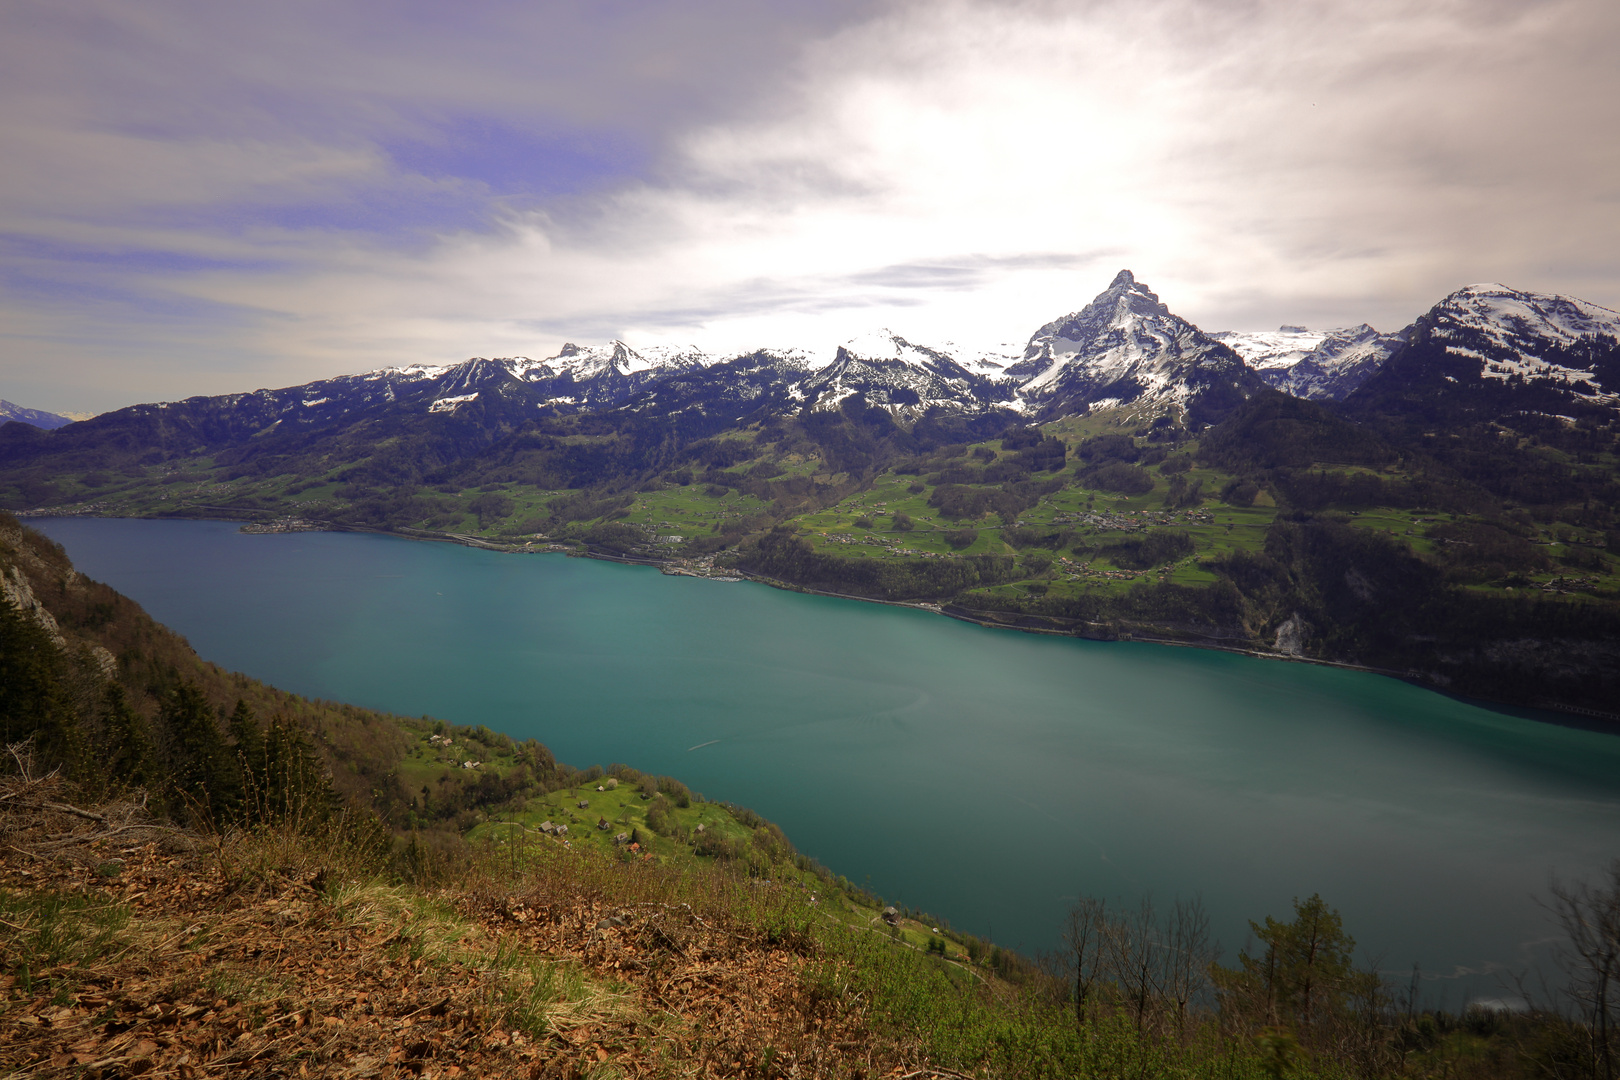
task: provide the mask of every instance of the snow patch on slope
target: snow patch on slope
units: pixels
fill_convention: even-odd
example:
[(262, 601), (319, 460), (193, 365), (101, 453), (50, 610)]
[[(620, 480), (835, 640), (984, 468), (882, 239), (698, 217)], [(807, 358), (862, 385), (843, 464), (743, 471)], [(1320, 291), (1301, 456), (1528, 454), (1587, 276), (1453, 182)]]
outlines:
[(1346, 397), (1380, 367), (1405, 338), (1405, 334), (1381, 334), (1368, 324), (1316, 332), (1300, 326), (1283, 326), (1272, 332), (1216, 332), (1209, 336), (1230, 346), (1272, 387), (1302, 398), (1338, 400)]
[(363, 373), (354, 378), (372, 380), (384, 379), (390, 376), (410, 381), (440, 378), (458, 365), (453, 364), (443, 365), (414, 364), (402, 366), (381, 368)]
[(1259, 371), (1291, 368), (1320, 346), (1327, 337), (1328, 332), (1310, 330), (1296, 326), (1282, 326), (1277, 331), (1263, 332), (1244, 332), (1224, 331), (1211, 333), (1210, 337), (1223, 342), (1233, 349), (1253, 368)]
[(454, 412), (459, 405), (477, 398), (478, 394), (476, 392), (467, 394), (438, 398), (430, 404), (428, 411), (434, 413)]
[(968, 370), (993, 378), (1002, 376), (1006, 369), (1021, 359), (1024, 346), (1019, 343), (999, 343), (987, 345), (970, 345), (947, 340), (940, 343), (937, 351), (947, 354)]
[(1542, 358), (1553, 348), (1570, 345), (1582, 337), (1601, 335), (1620, 337), (1620, 313), (1570, 296), (1527, 292), (1491, 283), (1470, 285), (1451, 294), (1429, 313), (1430, 337), (1456, 353), (1477, 357), (1483, 364), (1482, 376), (1489, 378), (1564, 379), (1594, 384), (1593, 372), (1561, 365)]

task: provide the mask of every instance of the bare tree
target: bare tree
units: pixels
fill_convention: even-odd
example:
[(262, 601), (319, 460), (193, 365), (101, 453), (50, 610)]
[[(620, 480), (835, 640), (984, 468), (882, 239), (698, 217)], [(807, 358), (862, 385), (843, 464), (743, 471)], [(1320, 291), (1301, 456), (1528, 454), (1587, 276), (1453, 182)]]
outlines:
[(1104, 936), (1105, 950), (1113, 979), (1133, 1013), (1137, 1031), (1143, 1030), (1147, 1020), (1150, 1001), (1158, 997), (1162, 982), (1162, 956), (1159, 949), (1159, 929), (1151, 896), (1145, 895), (1134, 912), (1109, 922)]
[(1178, 901), (1170, 912), (1161, 914), (1147, 895), (1131, 910), (1113, 913), (1102, 900), (1082, 896), (1070, 910), (1064, 933), (1064, 973), (1073, 977), (1077, 1023), (1084, 1025), (1099, 1003), (1110, 1000), (1129, 1012), (1139, 1032), (1151, 1026), (1173, 1028), (1179, 1035), (1186, 1032), (1192, 1007), (1209, 989), (1209, 968), (1217, 953), (1209, 937), (1209, 920), (1200, 900)]
[(1554, 879), (1550, 886), (1552, 909), (1568, 939), (1561, 959), (1569, 981), (1565, 992), (1579, 1011), (1588, 1031), (1592, 1075), (1603, 1080), (1615, 1080), (1615, 1027), (1620, 1004), (1620, 858), (1611, 861), (1606, 877), (1594, 885), (1587, 882), (1567, 884)]
[(1188, 900), (1178, 900), (1165, 926), (1164, 942), (1166, 971), (1164, 990), (1167, 997), (1175, 1004), (1177, 1026), (1184, 1034), (1187, 1028), (1190, 1006), (1209, 986), (1209, 970), (1219, 953), (1219, 948), (1210, 937), (1208, 916), (1198, 896)]
[(1105, 901), (1082, 895), (1070, 909), (1063, 936), (1074, 974), (1075, 1010), (1077, 1024), (1085, 1025), (1092, 995), (1106, 971), (1102, 942), (1107, 926), (1107, 914)]

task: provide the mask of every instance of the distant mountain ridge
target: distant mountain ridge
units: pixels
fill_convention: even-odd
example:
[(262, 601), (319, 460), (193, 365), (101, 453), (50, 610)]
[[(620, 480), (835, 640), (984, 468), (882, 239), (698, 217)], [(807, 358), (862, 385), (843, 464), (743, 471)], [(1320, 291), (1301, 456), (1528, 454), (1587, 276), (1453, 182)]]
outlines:
[(0, 399), (0, 422), (17, 421), (45, 430), (53, 430), (74, 422), (72, 418), (40, 410), (25, 407)]
[[(1267, 334), (1207, 333), (1176, 314), (1129, 270), (1122, 270), (1089, 305), (1037, 328), (1018, 354), (927, 346), (886, 330), (849, 340), (831, 355), (790, 347), (716, 358), (692, 347), (636, 349), (619, 340), (600, 346), (566, 345), (552, 357), (474, 358), (461, 363), (387, 368), (279, 389), (132, 406), (53, 432), (22, 424), (0, 427), (0, 463), (57, 470), (73, 460), (106, 461), (109, 444), (165, 455), (219, 453), (302, 464), (375, 458), (380, 445), (391, 462), (381, 475), (407, 477), (434, 474), (560, 417), (601, 417), (642, 430), (649, 444), (673, 445), (748, 424), (880, 414), (901, 430), (923, 425), (934, 438), (957, 439), (1112, 409), (1130, 425), (1173, 423), (1193, 432), (1217, 423), (1270, 387), (1304, 398), (1343, 403), (1354, 413), (1436, 415), (1466, 397), (1471, 413), (1525, 409), (1559, 415), (1620, 404), (1619, 313), (1573, 298), (1476, 284), (1454, 292), (1400, 333), (1382, 334), (1367, 325), (1319, 332), (1292, 325)], [(580, 462), (608, 452), (600, 448), (561, 455)], [(552, 477), (571, 484), (599, 466)], [(612, 453), (638, 455), (646, 449), (623, 443)]]
[(1583, 412), (1609, 413), (1620, 409), (1620, 313), (1576, 298), (1516, 290), (1497, 284), (1480, 284), (1458, 289), (1417, 319), (1404, 334), (1407, 340), (1344, 402), (1354, 415), (1378, 414), (1417, 421), (1450, 423), (1530, 412), (1571, 418)]
[[(630, 408), (639, 414), (734, 419), (763, 410), (777, 414), (828, 411), (854, 398), (886, 411), (905, 424), (930, 415), (984, 416), (994, 413), (1041, 422), (1118, 406), (1147, 417), (1172, 412), (1198, 423), (1214, 422), (1265, 385), (1310, 400), (1340, 401), (1354, 394), (1412, 340), (1419, 351), (1440, 347), (1479, 363), (1452, 377), (1568, 388), (1587, 403), (1616, 404), (1620, 381), (1601, 355), (1569, 354), (1620, 332), (1620, 314), (1579, 299), (1488, 285), (1470, 285), (1448, 296), (1404, 330), (1384, 334), (1367, 325), (1325, 330), (1286, 325), (1272, 332), (1206, 332), (1175, 314), (1127, 269), (1089, 304), (1036, 330), (1018, 353), (917, 343), (885, 329), (844, 342), (829, 360), (799, 347), (716, 357), (692, 346), (634, 348), (619, 340), (598, 346), (567, 344), (551, 358), (474, 358), (460, 363), (387, 368), (279, 389), (133, 406), (107, 416), (131, 418), (180, 408), (218, 413), (211, 426), (226, 431), (284, 428), (315, 430), (386, 412), (454, 416), (480, 400), (515, 421), (526, 409), (563, 414)], [(67, 417), (0, 402), (0, 416), (52, 431), (71, 422)]]
[(1218, 332), (1210, 335), (1236, 350), (1267, 384), (1290, 395), (1311, 400), (1342, 400), (1382, 366), (1405, 338), (1405, 331), (1384, 335), (1365, 323), (1355, 327), (1316, 331), (1297, 326), (1283, 326), (1273, 332)]

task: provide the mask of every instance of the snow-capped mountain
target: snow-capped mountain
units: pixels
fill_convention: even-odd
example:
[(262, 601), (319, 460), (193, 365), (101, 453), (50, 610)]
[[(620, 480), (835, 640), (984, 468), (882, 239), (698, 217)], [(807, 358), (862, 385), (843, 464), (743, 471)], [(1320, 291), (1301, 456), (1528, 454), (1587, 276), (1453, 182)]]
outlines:
[(649, 384), (626, 408), (640, 415), (668, 418), (685, 430), (710, 430), (798, 412), (803, 403), (796, 389), (813, 371), (819, 359), (802, 349), (761, 349), (744, 355), (683, 369)]
[(1216, 332), (1209, 336), (1232, 347), (1269, 385), (1297, 397), (1318, 400), (1340, 400), (1352, 392), (1386, 361), (1391, 353), (1405, 340), (1404, 333), (1382, 334), (1365, 323), (1355, 327), (1316, 331), (1300, 326), (1285, 325), (1272, 332)]
[(852, 339), (839, 348), (832, 363), (806, 377), (796, 390), (812, 411), (836, 409), (842, 401), (856, 394), (864, 395), (866, 402), (903, 414), (918, 414), (937, 408), (978, 410), (996, 401), (1010, 401), (1013, 388), (1007, 380), (996, 381), (973, 371), (942, 351), (914, 344), (886, 329)]
[(44, 430), (53, 430), (73, 422), (72, 418), (14, 404), (8, 401), (0, 400), (0, 424), (11, 421), (19, 421)]
[(965, 344), (945, 339), (936, 346), (937, 351), (949, 356), (962, 366), (975, 373), (990, 378), (1004, 378), (1006, 369), (1022, 359), (1024, 345), (1017, 343), (1005, 343), (985, 346)]
[(443, 369), (422, 368), (385, 369), (372, 375), (401, 375), (420, 370), (424, 377), (446, 380), (432, 407), (436, 412), (454, 408), (463, 401), (472, 400), (481, 389), (505, 375), (531, 387), (539, 401), (565, 408), (602, 408), (623, 405), (649, 384), (679, 372), (712, 364), (713, 358), (694, 348), (653, 347), (636, 351), (617, 339), (603, 346), (582, 346), (567, 342), (556, 355), (537, 361), (522, 356), (489, 360), (477, 358)]
[(1355, 406), (1387, 412), (1449, 416), (1461, 411), (1477, 417), (1527, 411), (1563, 415), (1594, 407), (1620, 408), (1620, 313), (1568, 296), (1521, 291), (1498, 284), (1474, 284), (1455, 291), (1419, 318), (1407, 332), (1408, 341), (1395, 351), (1384, 367), (1347, 400)]
[(1234, 350), (1172, 313), (1151, 290), (1123, 269), (1105, 291), (1080, 311), (1048, 323), (1031, 335), (1022, 360), (1006, 369), (1007, 375), (1017, 380), (1019, 397), (1046, 416), (1114, 405), (1134, 405), (1151, 412), (1178, 406), (1211, 418), (1260, 389), (1261, 380)]
[(653, 382), (712, 363), (713, 359), (693, 348), (653, 348), (636, 351), (618, 340), (601, 347), (566, 344), (556, 355), (538, 361), (527, 357), (475, 358), (456, 364), (389, 367), (278, 390), (258, 390), (249, 395), (227, 395), (228, 401), (255, 399), (271, 412), (293, 413), (299, 423), (327, 421), (368, 408), (395, 405), (415, 406), (430, 413), (454, 413), (483, 393), (507, 387), (509, 397), (517, 386), (527, 388), (519, 396), (532, 405), (549, 405), (562, 411), (609, 408), (624, 404)]
[(1599, 377), (1590, 367), (1569, 365), (1557, 354), (1582, 340), (1604, 336), (1620, 339), (1620, 313), (1568, 296), (1520, 291), (1498, 284), (1475, 284), (1456, 291), (1430, 310), (1418, 323), (1430, 341), (1445, 345), (1449, 351), (1481, 360), (1481, 377), (1506, 380), (1515, 377), (1530, 381), (1565, 381), (1599, 389)]
[(531, 382), (563, 378), (583, 383), (616, 377), (635, 377), (687, 369), (712, 362), (712, 358), (694, 347), (652, 347), (639, 350), (633, 349), (621, 341), (615, 340), (604, 346), (582, 346), (567, 342), (556, 355), (540, 361), (514, 358), (511, 365), (514, 375)]

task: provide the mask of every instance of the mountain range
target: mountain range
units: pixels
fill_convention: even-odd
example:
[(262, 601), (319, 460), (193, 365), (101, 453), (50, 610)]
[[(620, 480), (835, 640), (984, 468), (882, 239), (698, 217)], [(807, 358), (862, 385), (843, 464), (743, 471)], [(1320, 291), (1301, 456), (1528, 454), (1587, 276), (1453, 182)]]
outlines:
[[(138, 427), (157, 414), (210, 414), (205, 426), (224, 436), (329, 428), (386, 412), (454, 416), (478, 402), (499, 412), (583, 413), (628, 408), (640, 414), (676, 417), (704, 427), (770, 414), (829, 411), (853, 399), (885, 409), (905, 424), (929, 415), (986, 416), (1038, 422), (1119, 407), (1147, 418), (1172, 412), (1196, 425), (1217, 421), (1265, 385), (1310, 400), (1345, 401), (1410, 341), (1443, 345), (1466, 377), (1560, 388), (1589, 403), (1613, 402), (1620, 379), (1591, 349), (1593, 342), (1620, 334), (1620, 314), (1574, 298), (1476, 284), (1457, 291), (1399, 333), (1381, 333), (1366, 325), (1318, 331), (1290, 325), (1268, 333), (1205, 332), (1175, 314), (1129, 271), (1123, 271), (1091, 303), (1034, 331), (1020, 355), (1001, 357), (915, 343), (884, 329), (843, 343), (829, 360), (802, 349), (760, 350), (740, 356), (712, 356), (697, 349), (566, 345), (552, 358), (476, 358), (457, 364), (388, 368), (280, 389), (129, 407), (94, 419), (97, 428)], [(46, 429), (63, 426), (67, 419), (6, 404), (4, 415)]]
[(281, 389), (137, 405), (48, 431), (24, 422), (0, 425), (0, 508), (35, 513), (237, 517), (268, 527), (378, 528), (530, 550), (537, 544), (872, 598), (929, 602), (982, 622), (1245, 648), (1404, 671), (1488, 697), (1606, 709), (1620, 688), (1620, 313), (1582, 300), (1482, 284), (1456, 290), (1398, 333), (1286, 326), (1265, 334), (1205, 333), (1126, 270), (1089, 303), (1034, 330), (1021, 349), (977, 351), (875, 331), (825, 352), (793, 347), (714, 357), (696, 350), (567, 345), (551, 358), (475, 358), (459, 364), (389, 368)]
[(0, 399), (0, 423), (17, 421), (47, 430), (52, 430), (74, 422), (73, 418), (22, 406)]
[(1385, 363), (1396, 348), (1406, 340), (1406, 331), (1384, 335), (1365, 323), (1355, 327), (1316, 331), (1299, 326), (1285, 325), (1270, 333), (1217, 332), (1211, 336), (1236, 350), (1268, 385), (1297, 397), (1315, 400), (1340, 400), (1348, 396)]

